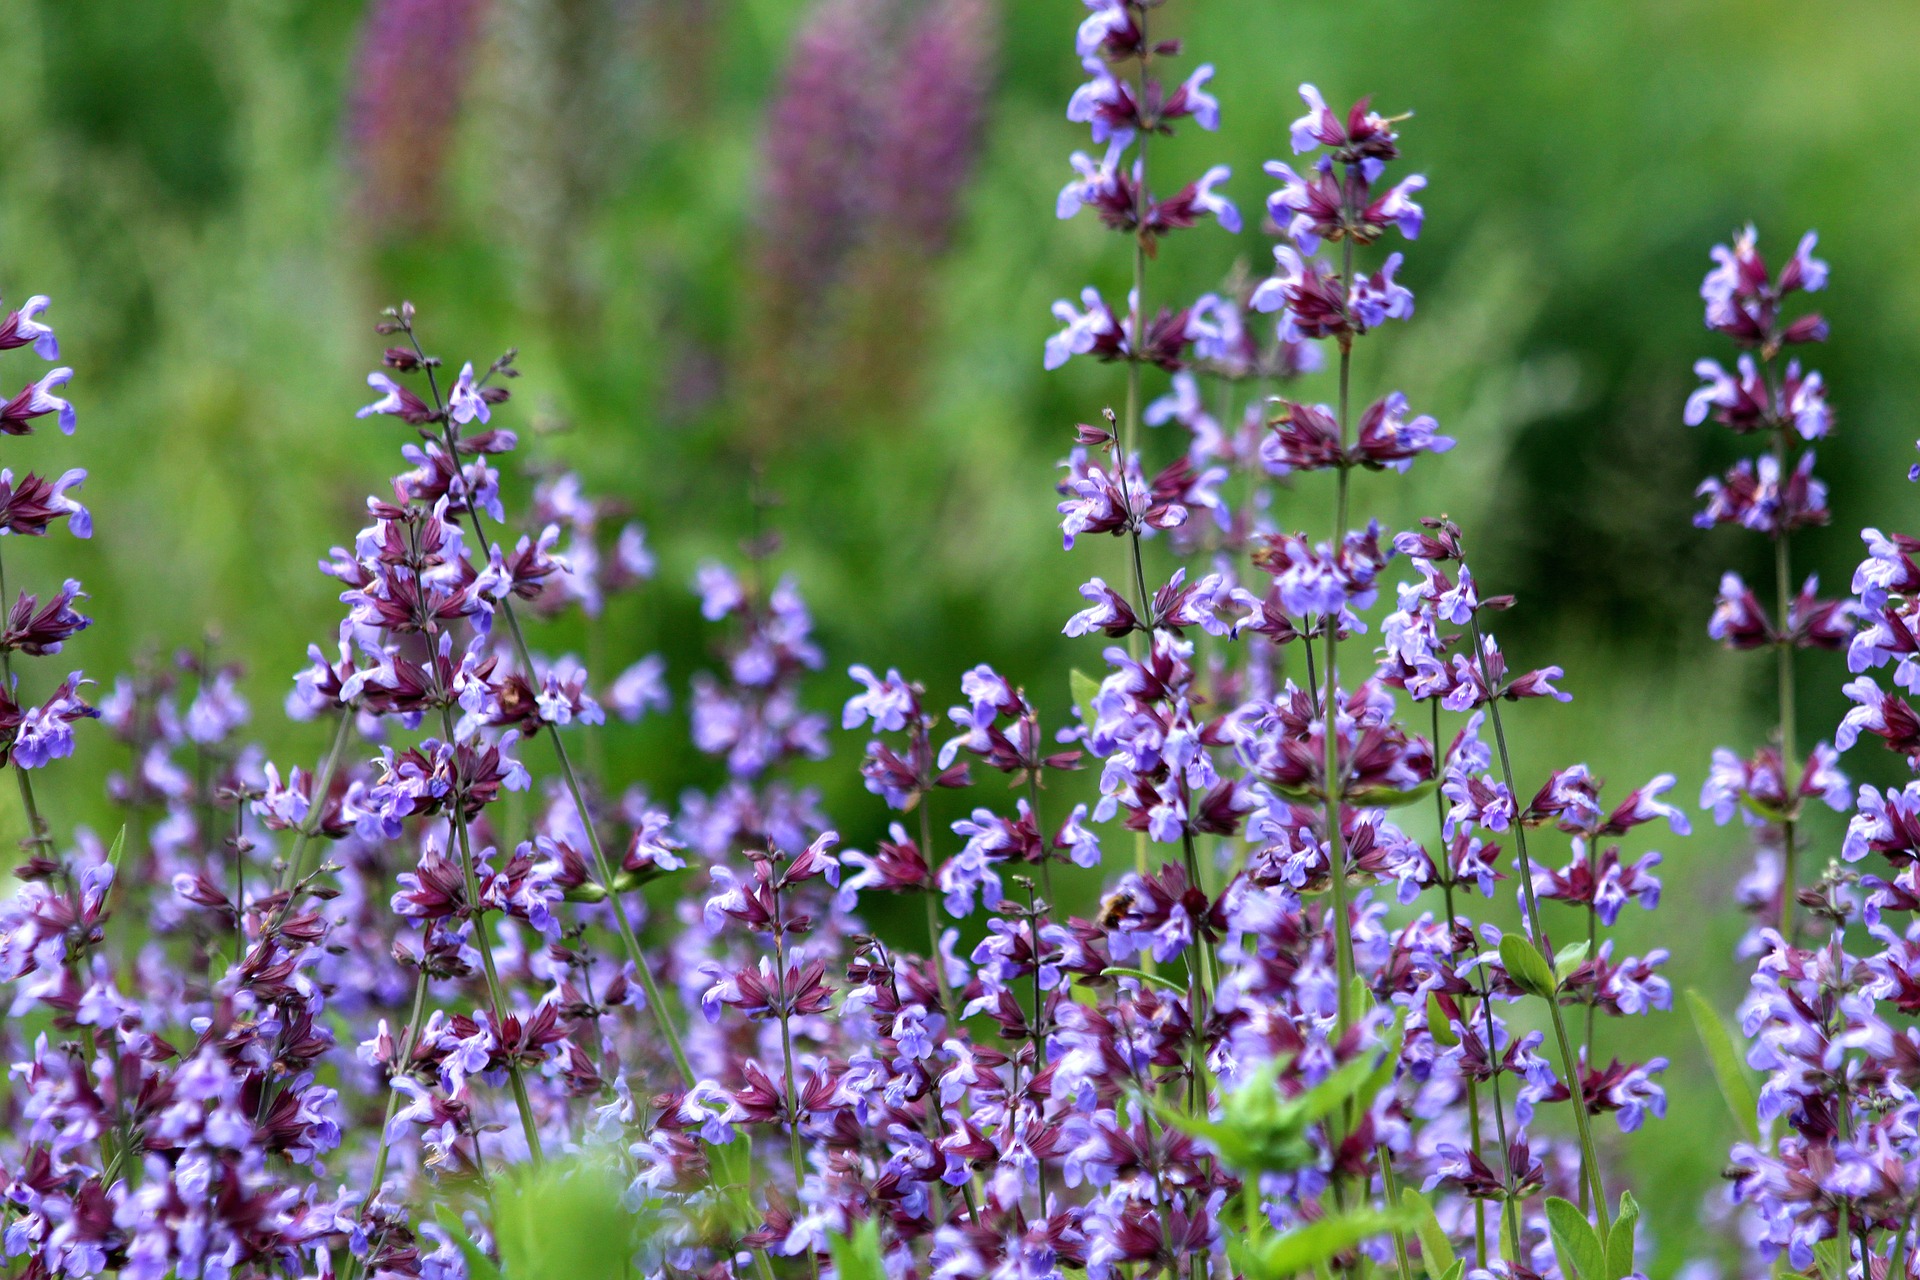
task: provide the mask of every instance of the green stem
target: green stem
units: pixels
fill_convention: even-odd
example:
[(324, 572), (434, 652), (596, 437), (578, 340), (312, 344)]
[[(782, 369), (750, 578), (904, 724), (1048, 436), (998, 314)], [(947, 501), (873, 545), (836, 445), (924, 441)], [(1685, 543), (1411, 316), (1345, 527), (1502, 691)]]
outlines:
[[(410, 1064), (422, 1023), (429, 981), (424, 962), (417, 975), (409, 1020), (404, 1030), (395, 1066), (396, 1072), (405, 1072)], [(389, 1097), (374, 1169), (368, 1190), (361, 1204), (360, 1216), (364, 1216), (381, 1189), (390, 1157), (390, 1145), (387, 1134), (397, 1110), (400, 1094), (389, 1084)]]
[[(776, 991), (780, 1006), (781, 1041), (784, 1061), (784, 1090), (789, 1132), (789, 1151), (796, 1203), (800, 1202), (805, 1183), (805, 1164), (800, 1127), (800, 1114), (788, 999), (787, 964), (779, 892), (775, 887), (773, 932), (776, 955)], [(819, 1276), (818, 1255), (810, 1248), (808, 1257), (813, 1276)]]
[[(621, 905), (614, 899), (611, 903), (616, 926), (643, 988), (656, 1024), (666, 1042), (686, 1088), (697, 1083), (677, 1030)], [(550, 732), (557, 759), (595, 860), (596, 871), (612, 900), (614, 892), (613, 880), (597, 829), (557, 727)], [(411, 324), (406, 327), (407, 338), (423, 361), (449, 461), (456, 476), (460, 475), (458, 442), (432, 363), (428, 362)], [(529, 649), (511, 598), (500, 602), (500, 611), (507, 623), (517, 661), (529, 680), (534, 670)], [(732, 1156), (727, 1148), (714, 1147), (715, 1161), (739, 1210), (746, 1216), (754, 1216), (749, 1197), (736, 1178)], [(482, 550), (490, 545), (480, 513), (470, 501), (465, 503), (468, 524)], [(774, 1280), (770, 1261), (763, 1247), (753, 1250), (762, 1280)]]
[[(1348, 903), (1342, 829), (1342, 781), (1339, 764), (1337, 659), (1339, 615), (1337, 611), (1323, 616), (1324, 640), (1324, 669), (1320, 675), (1325, 684), (1320, 703), (1324, 745), (1325, 837), (1328, 843), (1329, 875), (1336, 936), (1336, 960), (1339, 985), (1337, 996), (1337, 1026), (1342, 1035), (1352, 1024), (1355, 1014), (1352, 1004), (1352, 987), (1356, 971)], [(1341, 466), (1337, 477), (1334, 536), (1330, 552), (1338, 557), (1347, 519), (1348, 471)], [(1342, 349), (1340, 422), (1344, 441), (1347, 415), (1348, 351)]]
[[(458, 841), (466, 893), (472, 913), (474, 938), (481, 960), (494, 1028), (506, 1050), (505, 1003), (492, 951), (466, 819), (460, 807), (465, 797), (456, 793), (451, 814)], [(521, 1066), (515, 1057), (508, 1056), (507, 1067), (511, 1089), (533, 1163), (543, 1163), (544, 1153)]]
[[(944, 1012), (950, 1027), (959, 1027), (960, 1009), (948, 979), (941, 947), (941, 927), (937, 883), (927, 887), (924, 897), (929, 949), (929, 961), (933, 969)], [(930, 796), (923, 794), (919, 801), (921, 856), (931, 876), (935, 870), (932, 842), (932, 826), (929, 808)]]
[[(1578, 1066), (1557, 997), (1549, 996), (1546, 1000), (1557, 1047), (1565, 1075), (1581, 1147), (1583, 1166), (1594, 1196), (1597, 1221), (1603, 1234), (1611, 1228), (1606, 1195), (1592, 1134)], [(1482, 680), (1490, 695), (1487, 705), (1494, 728), (1503, 781), (1510, 795), (1518, 796), (1499, 704), (1498, 691), (1494, 688), (1487, 662), (1483, 634), (1476, 614), (1472, 621), (1472, 639)], [(1532, 866), (1526, 843), (1526, 827), (1517, 818), (1512, 825), (1528, 922), (1535, 942), (1549, 958), (1553, 953), (1534, 892)]]
[(1040, 867), (1042, 888), (1050, 907), (1056, 902), (1051, 875), (1051, 851), (1048, 845), (1047, 832), (1042, 815), (1037, 769), (1028, 772), (1027, 787), (1029, 807), (1040, 842)]
[[(1487, 1052), (1489, 1056), (1497, 1136), (1501, 1159), (1511, 1184), (1513, 1175), (1504, 1116), (1504, 1105), (1499, 1084), (1500, 1058), (1486, 972), (1483, 967), (1476, 970), (1481, 983), (1478, 993), (1485, 1015)], [(1445, 840), (1447, 809), (1445, 798), (1436, 786), (1434, 794), (1440, 842), (1446, 867), (1441, 879), (1450, 932), (1456, 916), (1453, 871)], [(1467, 1085), (1470, 1114), (1470, 1137), (1474, 1154), (1484, 1161), (1482, 1126), (1476, 1087), (1470, 1078)], [(1485, 1202), (1475, 1198), (1476, 1249), (1479, 1264), (1484, 1270), (1488, 1259)], [(1438, 698), (1429, 701), (1436, 774), (1444, 769), (1445, 759), (1441, 744)], [(1515, 1234), (1511, 1242), (1511, 1258), (1520, 1259), (1520, 1240)], [(1470, 1023), (1470, 1012), (1463, 1015), (1463, 1022)]]
[[(28, 837), (21, 843), (38, 846), (42, 854), (52, 857), (53, 843), (48, 825), (40, 814), (28, 771), (10, 760), (16, 778), (24, 812), (28, 825)], [(4, 675), (7, 695), (18, 702), (11, 648), (0, 648), (0, 674)], [(0, 607), (11, 613), (12, 602), (7, 589), (4, 568), (4, 560), (0, 558)]]
[(307, 817), (297, 828), (278, 887), (283, 892), (287, 892), (298, 882), (307, 845), (317, 833), (324, 819), (327, 798), (354, 724), (355, 714), (352, 708), (344, 707), (329, 751), (315, 779)]
[[(1780, 932), (1784, 940), (1792, 944), (1797, 890), (1795, 835), (1797, 806), (1796, 694), (1793, 645), (1789, 637), (1792, 591), (1788, 532), (1783, 529), (1774, 537), (1776, 601), (1778, 613), (1778, 637), (1775, 648), (1782, 759), (1782, 784), (1787, 813), (1782, 822), (1783, 843), (1782, 847)], [(1787, 476), (1787, 426), (1776, 427), (1774, 452), (1783, 485)]]

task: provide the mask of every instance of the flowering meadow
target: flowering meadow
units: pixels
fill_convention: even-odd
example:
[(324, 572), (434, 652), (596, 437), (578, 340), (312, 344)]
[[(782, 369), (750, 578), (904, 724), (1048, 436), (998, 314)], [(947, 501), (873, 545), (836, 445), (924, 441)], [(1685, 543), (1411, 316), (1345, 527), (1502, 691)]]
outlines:
[[(103, 341), (75, 342), (63, 316), (91, 276), (5, 257), (0, 332), (0, 794), (18, 840), (1, 917), (0, 1265), (19, 1278), (435, 1280), (642, 1276), (664, 1280), (1532, 1280), (1920, 1275), (1920, 539), (1914, 454), (1842, 430), (1857, 389), (1821, 368), (1856, 328), (1816, 231), (1741, 221), (1693, 246), (1676, 290), (1687, 328), (1646, 435), (1662, 459), (1713, 459), (1667, 510), (1655, 464), (1620, 505), (1715, 569), (1694, 597), (1656, 593), (1696, 678), (1650, 682), (1557, 622), (1485, 489), (1505, 446), (1443, 376), (1498, 341), (1422, 260), (1446, 230), (1449, 130), (1386, 75), (1289, 83), (1285, 113), (1236, 113), (1231, 81), (1270, 76), (1180, 0), (1033, 0), (1016, 21), (984, 0), (819, 0), (795, 26), (755, 146), (758, 199), (737, 349), (700, 351), (692, 316), (653, 331), (677, 358), (652, 410), (662, 443), (724, 395), (743, 423), (698, 484), (663, 502), (645, 467), (594, 466), (550, 369), (619, 330), (585, 230), (618, 153), (615, 5), (572, 27), (530, 0), (377, 0), (363, 15), (341, 112), (351, 216), (374, 259), (452, 217), (463, 114), (489, 89), (529, 131), (489, 130), (536, 348), (437, 301), (385, 298), (333, 339), (357, 363), (300, 412), (339, 474), (261, 456), (246, 494), (163, 483), (180, 458), (136, 453), (151, 482), (123, 500), (130, 451), (87, 393)], [(886, 558), (979, 537), (945, 495), (859, 455), (859, 426), (956, 390), (936, 352), (1010, 321), (931, 310), (973, 200), (1093, 251), (1024, 262), (1044, 300), (1017, 330), (1051, 467), (970, 438), (1010, 529), (1034, 529), (1045, 576), (1004, 574), (980, 611), (937, 604), (939, 557), (883, 583), (813, 572), (839, 538)], [(246, 506), (230, 560), (253, 594), (242, 637), (316, 618), (288, 651), (232, 642), (212, 616), (182, 645), (157, 582), (89, 595), (86, 556), (197, 528)], [(1012, 145), (989, 126), (1004, 21), (1039, 24), (1064, 92)], [(699, 110), (705, 4), (658, 0), (660, 112)], [(213, 339), (197, 404), (237, 423), (320, 376), (248, 358), (235, 385)], [(332, 488), (365, 477), (287, 575), (269, 564), (305, 519), (275, 519), (277, 496)], [(803, 475), (793, 436), (840, 432), (839, 468)], [(1871, 474), (1884, 508), (1842, 528), (1842, 478)], [(994, 178), (1008, 145), (1046, 191), (1011, 203)], [(1585, 476), (1536, 504), (1602, 504), (1599, 472)], [(839, 500), (816, 524), (787, 495), (819, 485)], [(939, 645), (903, 644), (896, 611), (920, 611)], [(1263, 155), (1257, 172), (1217, 159), (1223, 138)], [(272, 66), (257, 13), (230, 30)], [(1712, 687), (1751, 679), (1758, 713)], [(209, 332), (258, 341), (215, 308)]]

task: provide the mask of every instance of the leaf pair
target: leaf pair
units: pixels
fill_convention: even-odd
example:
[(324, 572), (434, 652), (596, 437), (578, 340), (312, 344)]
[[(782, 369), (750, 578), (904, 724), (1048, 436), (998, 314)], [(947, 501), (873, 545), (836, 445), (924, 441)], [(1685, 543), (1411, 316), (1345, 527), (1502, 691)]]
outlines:
[(1549, 1198), (1546, 1203), (1550, 1237), (1563, 1275), (1569, 1280), (1623, 1280), (1634, 1271), (1635, 1231), (1640, 1210), (1630, 1193), (1622, 1193), (1619, 1210), (1608, 1234), (1604, 1237), (1581, 1210), (1569, 1201), (1556, 1197)]
[(1331, 1260), (1372, 1237), (1406, 1229), (1409, 1225), (1405, 1214), (1366, 1209), (1326, 1217), (1287, 1233), (1263, 1232), (1251, 1240), (1229, 1239), (1229, 1255), (1242, 1275), (1251, 1280), (1282, 1280), (1308, 1272), (1323, 1272)]
[(1560, 949), (1551, 965), (1530, 940), (1520, 933), (1504, 935), (1499, 945), (1499, 954), (1509, 977), (1525, 992), (1546, 999), (1556, 999), (1561, 984), (1586, 960), (1589, 948), (1585, 940)]
[(1286, 1097), (1276, 1084), (1287, 1062), (1275, 1058), (1222, 1098), (1220, 1119), (1216, 1121), (1177, 1110), (1149, 1097), (1145, 1100), (1164, 1124), (1209, 1142), (1226, 1165), (1251, 1185), (1261, 1174), (1289, 1172), (1310, 1166), (1318, 1157), (1310, 1138), (1311, 1128), (1350, 1103), (1364, 1110), (1391, 1080), (1397, 1065), (1403, 1031), (1402, 1020), (1397, 1019), (1376, 1053), (1352, 1058), (1313, 1087), (1294, 1097)]

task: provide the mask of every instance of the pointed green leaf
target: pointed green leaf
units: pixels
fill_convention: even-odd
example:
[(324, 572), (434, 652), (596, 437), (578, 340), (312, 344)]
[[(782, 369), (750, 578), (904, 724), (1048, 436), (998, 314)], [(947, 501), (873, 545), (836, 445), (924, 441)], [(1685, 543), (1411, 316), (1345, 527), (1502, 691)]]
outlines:
[(1411, 1222), (1420, 1242), (1423, 1263), (1431, 1280), (1439, 1280), (1454, 1267), (1456, 1260), (1454, 1250), (1428, 1199), (1412, 1187), (1403, 1188), (1401, 1200), (1405, 1218)]
[[(1851, 1252), (1852, 1238), (1850, 1233), (1836, 1238), (1830, 1238), (1819, 1241), (1813, 1247), (1816, 1269), (1821, 1275), (1832, 1280), (1848, 1280), (1851, 1273)], [(1841, 1224), (1846, 1225), (1844, 1216)]]
[(1562, 982), (1575, 970), (1586, 961), (1590, 947), (1588, 941), (1582, 940), (1561, 948), (1556, 954), (1554, 962), (1554, 971), (1556, 979), (1556, 987)]
[(492, 1180), (492, 1222), (495, 1247), (501, 1260), (498, 1272), (516, 1280), (565, 1280), (587, 1276), (619, 1276), (628, 1271), (637, 1233), (647, 1231), (621, 1204), (627, 1184), (612, 1153), (584, 1152), (552, 1160), (540, 1166), (519, 1166)]
[(436, 1212), (437, 1220), (448, 1238), (452, 1240), (463, 1255), (470, 1280), (503, 1280), (502, 1271), (473, 1240), (468, 1227), (450, 1207), (442, 1205)]
[(828, 1240), (836, 1277), (840, 1280), (887, 1280), (879, 1239), (877, 1220), (870, 1217), (858, 1225), (850, 1236), (833, 1236)]
[(1149, 984), (1155, 984), (1184, 996), (1188, 992), (1186, 987), (1163, 976), (1138, 969), (1119, 966), (1108, 966), (1102, 970), (1102, 977), (1130, 977)]
[(1639, 1214), (1638, 1204), (1629, 1192), (1622, 1192), (1619, 1208), (1608, 1237), (1605, 1280), (1623, 1280), (1634, 1271), (1635, 1231)]
[(1077, 669), (1072, 669), (1069, 675), (1071, 696), (1080, 713), (1082, 726), (1090, 731), (1097, 720), (1093, 705), (1101, 683)]
[(1520, 933), (1509, 933), (1503, 937), (1499, 947), (1501, 960), (1509, 976), (1524, 991), (1543, 998), (1553, 999), (1558, 987), (1552, 970), (1533, 943)]
[(1502, 1252), (1513, 1247), (1513, 1243), (1524, 1240), (1522, 1217), (1523, 1208), (1519, 1201), (1508, 1199), (1501, 1203), (1500, 1228), (1501, 1232)]
[(1686, 992), (1690, 1012), (1698, 1034), (1706, 1051), (1715, 1079), (1738, 1128), (1747, 1141), (1757, 1143), (1760, 1138), (1757, 1109), (1757, 1094), (1732, 1032), (1697, 988)]
[(1436, 1042), (1447, 1047), (1457, 1046), (1460, 1042), (1460, 1038), (1450, 1019), (1440, 1004), (1437, 993), (1429, 992), (1427, 1004), (1427, 1022), (1428, 1032)]
[(1570, 1280), (1605, 1280), (1607, 1252), (1595, 1229), (1581, 1210), (1571, 1202), (1557, 1197), (1549, 1197), (1546, 1202), (1550, 1237), (1563, 1274)]
[(1457, 1259), (1439, 1280), (1463, 1280), (1466, 1263), (1464, 1259)]
[(1354, 808), (1391, 808), (1412, 805), (1429, 797), (1438, 785), (1438, 779), (1434, 777), (1408, 789), (1372, 787), (1348, 794), (1346, 798)]
[(107, 861), (112, 868), (117, 881), (121, 870), (121, 861), (125, 843), (127, 831), (126, 825), (122, 824), (109, 850)]
[(1379, 1048), (1379, 1058), (1357, 1100), (1362, 1108), (1370, 1107), (1375, 1096), (1391, 1083), (1398, 1069), (1404, 1035), (1405, 1009), (1397, 1011), (1393, 1025), (1385, 1035)]
[(1305, 1270), (1321, 1268), (1337, 1255), (1374, 1236), (1398, 1229), (1402, 1225), (1398, 1216), (1373, 1210), (1362, 1210), (1342, 1215), (1329, 1216), (1297, 1230), (1262, 1241), (1258, 1246), (1240, 1250), (1243, 1269), (1252, 1280), (1283, 1280)]

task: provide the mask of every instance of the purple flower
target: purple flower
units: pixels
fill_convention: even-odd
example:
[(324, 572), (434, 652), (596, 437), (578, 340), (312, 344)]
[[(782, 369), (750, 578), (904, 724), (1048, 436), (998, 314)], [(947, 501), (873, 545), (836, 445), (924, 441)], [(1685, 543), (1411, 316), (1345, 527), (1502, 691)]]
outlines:
[(51, 361), (59, 357), (59, 345), (53, 329), (37, 318), (51, 303), (47, 295), (34, 295), (20, 308), (8, 314), (0, 324), (0, 351), (31, 345), (41, 359)]
[(56, 413), (60, 430), (67, 435), (74, 434), (76, 421), (74, 407), (54, 392), (70, 382), (73, 372), (71, 368), (59, 367), (49, 371), (36, 381), (28, 384), (10, 400), (0, 406), (0, 433), (18, 435), (29, 433), (31, 420), (49, 413)]
[(447, 397), (447, 414), (455, 424), (464, 425), (476, 420), (485, 424), (490, 418), (490, 410), (486, 398), (476, 389), (472, 363), (467, 361), (463, 366)]
[(843, 711), (842, 728), (848, 730), (856, 729), (871, 720), (876, 732), (897, 732), (905, 729), (910, 718), (917, 717), (919, 709), (916, 697), (897, 670), (889, 670), (884, 680), (877, 678), (870, 669), (862, 665), (849, 667), (849, 675), (866, 686), (866, 691), (847, 700)]
[(671, 706), (671, 696), (665, 684), (665, 658), (656, 654), (639, 660), (621, 672), (607, 692), (606, 702), (621, 719), (628, 722), (637, 721), (650, 711), (666, 712)]

